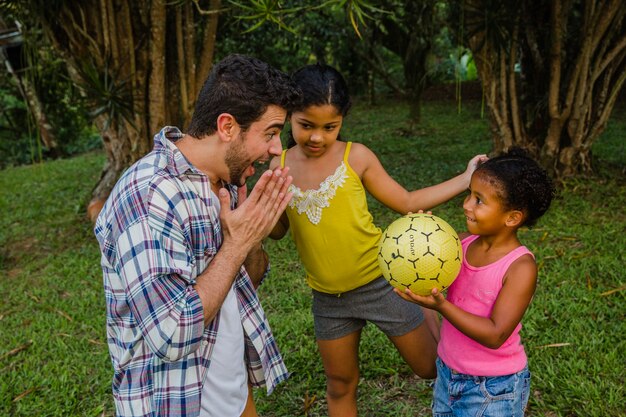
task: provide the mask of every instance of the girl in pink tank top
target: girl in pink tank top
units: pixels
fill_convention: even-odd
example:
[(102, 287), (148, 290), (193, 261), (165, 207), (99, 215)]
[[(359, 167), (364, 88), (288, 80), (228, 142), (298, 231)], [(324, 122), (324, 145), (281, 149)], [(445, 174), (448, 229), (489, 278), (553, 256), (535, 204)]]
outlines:
[(437, 369), (438, 373), (434, 391), (433, 416), (490, 416), (523, 417), (530, 390), (530, 374), (524, 349), (520, 339), (521, 320), (534, 294), (537, 278), (537, 268), (533, 254), (518, 241), (517, 232), (521, 226), (532, 226), (547, 210), (554, 195), (554, 187), (547, 173), (521, 150), (515, 149), (504, 155), (491, 159), (480, 165), (472, 175), (469, 192), (463, 204), (469, 234), (463, 240), (464, 261), (458, 277), (449, 288), (445, 297), (434, 288), (430, 296), (417, 296), (409, 290), (396, 292), (405, 299), (439, 312), (443, 318), (438, 349)]

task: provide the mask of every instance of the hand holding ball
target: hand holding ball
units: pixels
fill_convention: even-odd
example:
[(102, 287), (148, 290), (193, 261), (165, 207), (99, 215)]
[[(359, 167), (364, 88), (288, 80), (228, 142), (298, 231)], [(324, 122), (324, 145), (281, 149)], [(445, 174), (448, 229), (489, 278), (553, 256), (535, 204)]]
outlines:
[(462, 248), (460, 240), (456, 232), (447, 222), (436, 216), (424, 213), (405, 215), (391, 223), (383, 233), (379, 244), (378, 261), (384, 277), (393, 286), (403, 291), (407, 287), (414, 293), (420, 295), (429, 295), (435, 286), (440, 292), (447, 288), (456, 278), (461, 268), (462, 256)]

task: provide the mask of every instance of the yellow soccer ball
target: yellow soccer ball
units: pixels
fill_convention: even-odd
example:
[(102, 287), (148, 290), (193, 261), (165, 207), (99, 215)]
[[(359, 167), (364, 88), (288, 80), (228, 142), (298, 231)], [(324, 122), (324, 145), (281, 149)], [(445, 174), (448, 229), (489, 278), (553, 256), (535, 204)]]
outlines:
[(393, 286), (402, 290), (409, 287), (414, 294), (427, 295), (431, 293), (432, 288), (436, 287), (441, 291), (449, 287), (456, 278), (460, 270), (462, 261), (462, 248), (460, 240), (456, 232), (447, 222), (436, 216), (424, 213), (405, 215), (391, 223), (384, 232), (379, 243), (378, 260), (384, 277)]

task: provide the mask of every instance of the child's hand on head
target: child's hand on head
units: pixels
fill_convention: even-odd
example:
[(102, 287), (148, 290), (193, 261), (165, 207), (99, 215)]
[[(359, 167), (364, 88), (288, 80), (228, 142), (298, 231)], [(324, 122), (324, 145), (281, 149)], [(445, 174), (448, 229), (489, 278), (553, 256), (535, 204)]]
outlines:
[(469, 161), (467, 166), (466, 173), (470, 174), (470, 176), (476, 170), (479, 165), (483, 163), (489, 159), (486, 154), (481, 154), (475, 156)]

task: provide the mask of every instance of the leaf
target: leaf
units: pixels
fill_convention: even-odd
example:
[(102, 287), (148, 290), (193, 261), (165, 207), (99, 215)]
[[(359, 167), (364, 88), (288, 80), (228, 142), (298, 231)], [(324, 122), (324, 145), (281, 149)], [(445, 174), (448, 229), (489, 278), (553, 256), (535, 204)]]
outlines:
[(549, 348), (562, 347), (569, 346), (572, 344), (570, 343), (564, 342), (566, 343), (555, 343), (538, 346), (537, 348)]
[(54, 310), (60, 315), (67, 319), (69, 321), (73, 321), (73, 318), (63, 311), (58, 309)]
[(89, 113), (92, 119), (102, 115), (106, 116), (105, 128), (112, 124), (118, 123), (122, 120), (126, 121), (135, 129), (133, 118), (134, 113), (133, 108), (134, 97), (129, 80), (121, 78), (121, 72), (119, 68), (114, 68), (111, 63), (112, 61), (111, 57), (106, 57), (104, 61), (104, 66), (98, 66), (93, 58), (87, 59), (80, 64), (77, 69), (79, 75), (82, 81), (79, 87), (81, 88), (85, 96), (85, 106), (90, 109)]
[(22, 351), (27, 349), (33, 343), (32, 340), (31, 340), (26, 343), (18, 347), (11, 350), (12, 351), (7, 352), (0, 356), (0, 360), (2, 360), (8, 357), (13, 356)]
[(29, 298), (30, 298), (37, 303), (41, 302), (40, 301), (40, 299), (36, 296), (32, 294), (28, 293), (27, 294)]
[(30, 388), (20, 394), (13, 399), (12, 402), (16, 402), (20, 400), (26, 396), (33, 392), (38, 388), (34, 387), (32, 388)]
[(626, 285), (623, 285), (623, 286), (607, 291), (600, 294), (600, 296), (607, 296), (612, 294), (626, 289)]

